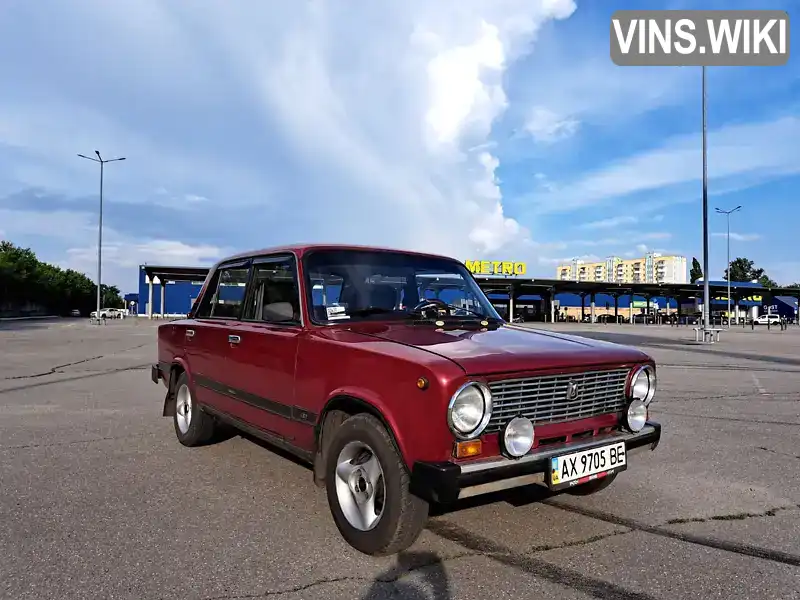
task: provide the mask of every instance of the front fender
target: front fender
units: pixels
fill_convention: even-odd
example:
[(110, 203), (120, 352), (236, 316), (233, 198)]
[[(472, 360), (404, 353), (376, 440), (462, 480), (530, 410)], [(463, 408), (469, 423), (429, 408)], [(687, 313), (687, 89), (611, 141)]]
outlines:
[(396, 444), (401, 455), (408, 466), (410, 466), (408, 453), (406, 448), (407, 440), (397, 422), (395, 415), (383, 398), (375, 391), (367, 388), (356, 386), (343, 386), (335, 389), (329, 394), (326, 400), (324, 409), (319, 417), (318, 425), (321, 426), (325, 415), (336, 403), (338, 398), (349, 398), (368, 405), (385, 424)]

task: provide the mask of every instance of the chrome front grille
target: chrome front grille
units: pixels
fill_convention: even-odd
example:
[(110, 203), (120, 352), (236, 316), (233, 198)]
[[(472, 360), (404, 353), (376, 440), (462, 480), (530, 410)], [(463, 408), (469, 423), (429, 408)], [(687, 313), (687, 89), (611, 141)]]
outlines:
[[(485, 431), (489, 433), (499, 431), (507, 421), (515, 416), (522, 415), (532, 420), (534, 424), (557, 423), (623, 411), (625, 404), (625, 384), (629, 368), (615, 369), (502, 380), (488, 383), (494, 399), (492, 416)], [(571, 383), (578, 384), (577, 398), (568, 399), (568, 389)]]

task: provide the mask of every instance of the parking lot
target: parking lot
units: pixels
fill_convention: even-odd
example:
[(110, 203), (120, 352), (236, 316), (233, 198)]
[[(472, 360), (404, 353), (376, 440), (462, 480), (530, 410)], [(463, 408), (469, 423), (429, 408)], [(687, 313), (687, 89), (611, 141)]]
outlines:
[(800, 597), (800, 329), (733, 329), (712, 346), (695, 345), (691, 327), (563, 324), (547, 328), (636, 345), (657, 358), (660, 388), (652, 412), (665, 428), (658, 450), (633, 455), (630, 467), (607, 489), (592, 497), (547, 496), (532, 489), (496, 495), (435, 515), (418, 542), (406, 553), (378, 560), (359, 554), (344, 543), (333, 524), (322, 489), (314, 487), (309, 469), (250, 439), (238, 436), (212, 446), (190, 449), (176, 442), (171, 419), (160, 417), (164, 388), (151, 383), (149, 365), (155, 358), (155, 322), (127, 319), (96, 327), (77, 320), (0, 323), (0, 522), (0, 597), (17, 600), (57, 598), (192, 599), (277, 598), (287, 599), (472, 598), (715, 598), (782, 599)]

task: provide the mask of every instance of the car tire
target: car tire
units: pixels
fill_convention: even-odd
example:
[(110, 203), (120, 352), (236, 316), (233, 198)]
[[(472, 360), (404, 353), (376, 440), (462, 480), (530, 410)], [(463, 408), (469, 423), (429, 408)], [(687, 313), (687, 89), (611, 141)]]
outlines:
[(617, 473), (606, 476), (602, 478), (593, 480), (589, 482), (570, 488), (566, 491), (571, 495), (578, 496), (586, 496), (594, 494), (603, 490), (610, 486), (617, 477)]
[(180, 443), (188, 447), (198, 446), (207, 444), (214, 438), (216, 425), (213, 417), (202, 410), (196, 399), (193, 387), (186, 372), (182, 372), (177, 378), (174, 389), (175, 401), (175, 409), (173, 413), (173, 422), (176, 435)]
[(385, 556), (395, 554), (411, 546), (425, 527), (429, 512), (429, 504), (409, 491), (410, 476), (392, 437), (380, 421), (370, 414), (360, 413), (345, 420), (336, 430), (327, 449), (327, 458), (325, 468), (325, 485), (330, 510), (337, 528), (347, 543), (360, 552), (373, 556)]

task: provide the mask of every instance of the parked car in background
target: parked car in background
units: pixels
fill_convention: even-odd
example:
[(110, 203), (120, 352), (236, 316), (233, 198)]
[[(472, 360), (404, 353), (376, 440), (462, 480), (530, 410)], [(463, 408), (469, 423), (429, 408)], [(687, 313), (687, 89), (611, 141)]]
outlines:
[(781, 316), (777, 314), (764, 314), (755, 318), (753, 321), (755, 325), (768, 325), (766, 324), (775, 325), (779, 325), (781, 322)]
[(411, 546), (425, 526), (431, 504), (449, 504), (477, 495), (533, 484), (578, 495), (596, 494), (632, 464), (634, 452), (658, 446), (662, 427), (648, 417), (656, 389), (656, 366), (651, 357), (634, 348), (510, 324), (501, 318), (464, 264), (442, 256), (373, 248), (319, 245), (274, 248), (230, 257), (213, 266), (188, 317), (158, 326), (158, 362), (152, 365), (151, 379), (166, 386), (162, 415), (171, 417), (178, 442), (189, 447), (212, 442), (221, 424), (228, 424), (286, 450), (310, 464), (316, 484), (325, 488), (332, 517), (345, 541), (360, 551), (374, 556), (395, 553)]
[[(102, 308), (99, 313), (99, 318), (116, 319), (123, 318), (127, 313), (127, 309), (111, 308)], [(99, 311), (95, 310), (90, 313), (90, 318), (94, 319), (98, 318), (98, 312)]]

